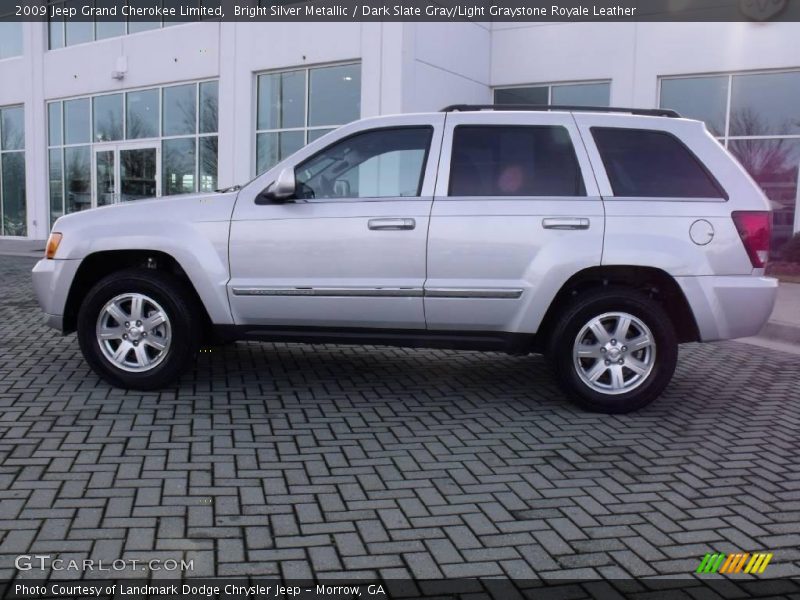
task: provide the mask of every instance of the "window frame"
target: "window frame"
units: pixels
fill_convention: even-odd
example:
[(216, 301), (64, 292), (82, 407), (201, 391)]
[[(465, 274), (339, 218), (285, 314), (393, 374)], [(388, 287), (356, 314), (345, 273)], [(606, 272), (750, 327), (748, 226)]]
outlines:
[(509, 90), (529, 88), (547, 88), (547, 105), (553, 105), (553, 87), (608, 84), (609, 97), (607, 106), (611, 106), (613, 79), (609, 78), (607, 79), (597, 79), (554, 82), (526, 83), (520, 84), (496, 86), (492, 87), (492, 102), (496, 105), (495, 94), (496, 90)]
[(314, 159), (331, 148), (353, 138), (378, 132), (385, 132), (401, 130), (416, 129), (428, 131), (428, 141), (420, 168), (420, 172), (416, 194), (412, 196), (364, 196), (366, 197), (304, 199), (305, 202), (314, 203), (355, 202), (381, 202), (401, 200), (424, 200), (425, 198), (422, 194), (432, 146), (435, 129), (434, 125), (429, 123), (416, 125), (412, 124), (380, 127), (365, 129), (351, 133), (334, 141), (308, 156), (304, 158), (298, 163), (290, 167), (296, 180), (297, 176), (297, 170), (304, 164)]
[[(303, 134), (303, 143), (298, 150), (320, 138), (309, 139), (311, 132), (324, 131), (323, 136), (348, 123), (343, 123), (320, 126), (309, 126), (309, 119), (311, 84), (310, 83), (312, 70), (336, 67), (355, 66), (359, 67), (359, 77), (363, 77), (362, 60), (347, 60), (336, 62), (307, 65), (292, 66), (262, 71), (254, 73), (253, 102), (253, 121), (254, 125), (251, 143), (252, 151), (251, 172), (255, 178), (269, 171), (274, 165), (268, 167), (262, 171), (258, 172), (258, 138), (260, 134), (271, 133), (278, 134), (296, 132)], [(293, 72), (302, 72), (304, 80), (303, 115), (303, 125), (299, 127), (269, 128), (264, 129), (258, 128), (259, 106), (259, 81), (262, 76), (277, 75)], [(288, 157), (280, 157), (275, 164), (279, 163)], [(361, 118), (362, 111), (360, 106), (357, 120)], [(363, 90), (363, 80), (362, 78), (359, 93)]]
[[(446, 198), (464, 198), (471, 199), (482, 198), (519, 200), (530, 199), (549, 199), (553, 198), (564, 199), (589, 199), (590, 197), (586, 184), (586, 180), (575, 145), (575, 141), (568, 127), (562, 124), (527, 124), (477, 123), (459, 123), (454, 126), (449, 137), (450, 142), (447, 189)], [(567, 136), (580, 180), (580, 187), (584, 193), (578, 194), (556, 196), (550, 195), (533, 196), (529, 195), (496, 195), (486, 196), (482, 195), (470, 196), (452, 195), (453, 176), (452, 161), (455, 145), (456, 134), (459, 128), (478, 128), (535, 129), (558, 128), (563, 129)]]
[[(700, 202), (705, 201), (726, 202), (730, 199), (727, 191), (703, 162), (685, 142), (672, 132), (662, 129), (634, 127), (618, 127), (603, 125), (592, 125), (588, 128), (591, 135), (591, 141), (594, 145), (601, 162), (608, 183), (613, 194), (612, 198), (622, 200), (661, 201), (668, 200), (691, 201)], [(719, 197), (691, 196), (676, 196), (672, 195), (658, 196), (627, 196), (617, 195), (612, 181), (606, 159), (595, 138), (594, 131), (600, 129), (607, 129), (664, 135), (676, 141), (706, 176), (710, 182), (717, 190), (720, 195)]]

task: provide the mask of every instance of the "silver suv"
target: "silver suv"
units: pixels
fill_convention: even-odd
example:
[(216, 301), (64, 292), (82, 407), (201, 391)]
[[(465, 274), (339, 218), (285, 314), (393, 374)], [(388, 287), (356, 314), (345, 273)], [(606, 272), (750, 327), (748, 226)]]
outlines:
[(48, 324), (66, 333), (75, 331), (86, 362), (111, 385), (137, 389), (161, 388), (173, 382), (192, 361), (201, 344), (237, 340), (377, 344), (546, 354), (568, 397), (589, 410), (620, 414), (637, 409), (657, 398), (673, 376), (679, 343), (754, 336), (771, 314), (778, 282), (763, 276), (770, 234), (770, 206), (757, 185), (700, 123), (663, 110), (455, 106), (438, 113), (378, 117), (351, 123), (314, 141), (246, 185), (216, 193), (123, 204), (61, 217), (54, 225), (45, 258), (33, 270), (34, 285)]

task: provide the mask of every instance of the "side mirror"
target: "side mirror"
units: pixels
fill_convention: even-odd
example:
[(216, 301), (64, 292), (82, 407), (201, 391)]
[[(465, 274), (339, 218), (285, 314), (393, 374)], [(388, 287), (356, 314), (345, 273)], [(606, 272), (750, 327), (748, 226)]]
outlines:
[(296, 182), (294, 168), (284, 168), (280, 173), (277, 179), (258, 195), (256, 199), (256, 204), (264, 204), (285, 202), (290, 200), (295, 196), (296, 188)]

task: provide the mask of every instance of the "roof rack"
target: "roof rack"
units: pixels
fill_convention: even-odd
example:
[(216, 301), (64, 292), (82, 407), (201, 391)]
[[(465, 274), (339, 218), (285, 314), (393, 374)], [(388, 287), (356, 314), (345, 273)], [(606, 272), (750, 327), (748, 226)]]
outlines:
[(555, 110), (624, 113), (647, 116), (654, 116), (674, 118), (680, 118), (680, 114), (674, 110), (661, 108), (655, 109), (612, 107), (567, 105), (508, 104), (454, 104), (443, 108), (441, 112), (456, 112), (489, 110), (504, 111), (548, 111)]

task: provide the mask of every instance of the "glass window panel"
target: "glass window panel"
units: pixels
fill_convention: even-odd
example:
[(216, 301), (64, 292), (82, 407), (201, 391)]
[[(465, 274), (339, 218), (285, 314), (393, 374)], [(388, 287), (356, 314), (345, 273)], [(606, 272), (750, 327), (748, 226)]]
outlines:
[(568, 132), (564, 127), (554, 126), (506, 127), (502, 126), (458, 126), (454, 133), (449, 196), (584, 196), (585, 192), (580, 169)]
[(65, 204), (66, 214), (91, 208), (91, 169), (90, 146), (65, 147), (64, 167), (65, 175)]
[(257, 174), (263, 173), (304, 145), (304, 131), (289, 131), (287, 132), (275, 132), (258, 134), (257, 138), (256, 159)]
[(159, 90), (153, 89), (126, 93), (126, 135), (128, 139), (154, 138), (159, 136)]
[(126, 25), (124, 21), (96, 21), (96, 39), (100, 40), (109, 38), (122, 36), (126, 34)]
[(98, 142), (120, 140), (123, 136), (123, 94), (112, 94), (114, 95), (96, 96), (93, 100), (94, 140)]
[[(159, 28), (161, 25), (160, 21), (155, 21), (150, 17), (132, 17), (128, 19), (128, 30), (131, 34)], [(128, 4), (133, 7), (140, 8), (146, 8), (151, 7), (155, 4), (160, 4), (160, 2), (157, 3), (152, 0), (128, 0)]]
[(163, 92), (163, 136), (170, 136), (194, 134), (197, 128), (196, 117), (196, 95), (197, 91), (195, 83), (165, 88)]
[(749, 75), (735, 75), (732, 80), (731, 99), (730, 136), (740, 136), (796, 134), (800, 133), (800, 71), (787, 73), (772, 73)]
[(327, 128), (325, 129), (314, 129), (308, 131), (308, 144), (323, 136), (330, 132), (335, 130), (335, 128)]
[(187, 138), (183, 139), (163, 140), (162, 181), (162, 195), (174, 195), (194, 192), (196, 187), (195, 182), (196, 160), (195, 138)]
[(601, 127), (592, 127), (591, 131), (604, 165), (615, 196), (625, 197), (700, 198), (722, 198), (723, 194), (716, 183), (706, 171), (700, 162), (682, 142), (668, 133), (649, 130)]
[(549, 103), (549, 94), (547, 86), (536, 86), (532, 87), (497, 89), (494, 92), (494, 101), (498, 104), (527, 104), (540, 105)]
[(22, 150), (25, 146), (24, 111), (23, 107), (15, 107), (0, 109), (0, 148), (3, 150)]
[(18, 22), (4, 21), (0, 20), (0, 59), (22, 55), (22, 23)]
[(335, 143), (298, 166), (296, 170), (298, 197), (309, 199), (334, 198), (405, 197), (419, 196), (425, 157), (433, 131), (428, 127), (417, 127), (389, 130), (376, 130), (364, 132)]
[(340, 66), (312, 69), (309, 73), (309, 103), (308, 126), (340, 125), (359, 119), (361, 111), (361, 81), (359, 65), (346, 65)]
[(218, 140), (217, 136), (199, 137), (199, 192), (212, 192), (217, 189), (218, 161)]
[(305, 71), (292, 71), (281, 73), (261, 75), (258, 80), (258, 105), (257, 126), (258, 130), (303, 127), (305, 123)]
[(205, 82), (200, 84), (199, 130), (200, 133), (214, 133), (218, 131), (218, 82), (215, 81), (211, 82)]
[(77, 144), (90, 142), (91, 137), (90, 128), (90, 103), (88, 98), (64, 101), (65, 141), (66, 144)]
[(56, 219), (63, 215), (64, 208), (63, 197), (63, 174), (62, 149), (58, 148), (49, 150), (49, 187), (50, 209), (50, 222), (52, 226)]
[(48, 144), (52, 146), (62, 145), (62, 135), (63, 129), (62, 125), (61, 102), (53, 102), (48, 105)]
[(773, 212), (773, 225), (771, 251), (776, 255), (792, 236), (797, 194), (798, 170), (800, 163), (800, 139), (761, 139), (757, 140), (730, 140), (729, 149), (760, 186), (769, 199)]
[[(66, 22), (66, 46), (94, 41), (94, 23), (91, 21), (82, 21), (74, 19), (68, 19)], [(80, 15), (83, 4), (83, 0), (73, 0), (65, 3), (65, 7), (76, 10)]]
[(126, 202), (155, 197), (157, 192), (157, 149), (152, 148), (121, 149), (119, 153), (120, 173), (120, 202)]
[(590, 83), (588, 84), (580, 84), (558, 85), (552, 87), (552, 104), (556, 104), (580, 106), (609, 106), (610, 100), (610, 83)]
[(61, 19), (50, 20), (48, 25), (49, 43), (50, 50), (64, 47), (64, 19)]
[(0, 158), (2, 169), (2, 205), (3, 211), (2, 234), (8, 236), (25, 236), (27, 231), (26, 220), (26, 193), (25, 170), (25, 152), (4, 153)]
[(728, 76), (716, 76), (706, 77), (671, 79), (663, 79), (661, 84), (660, 107), (675, 110), (685, 117), (704, 121), (712, 135), (721, 136), (725, 134), (725, 127), (728, 87)]

